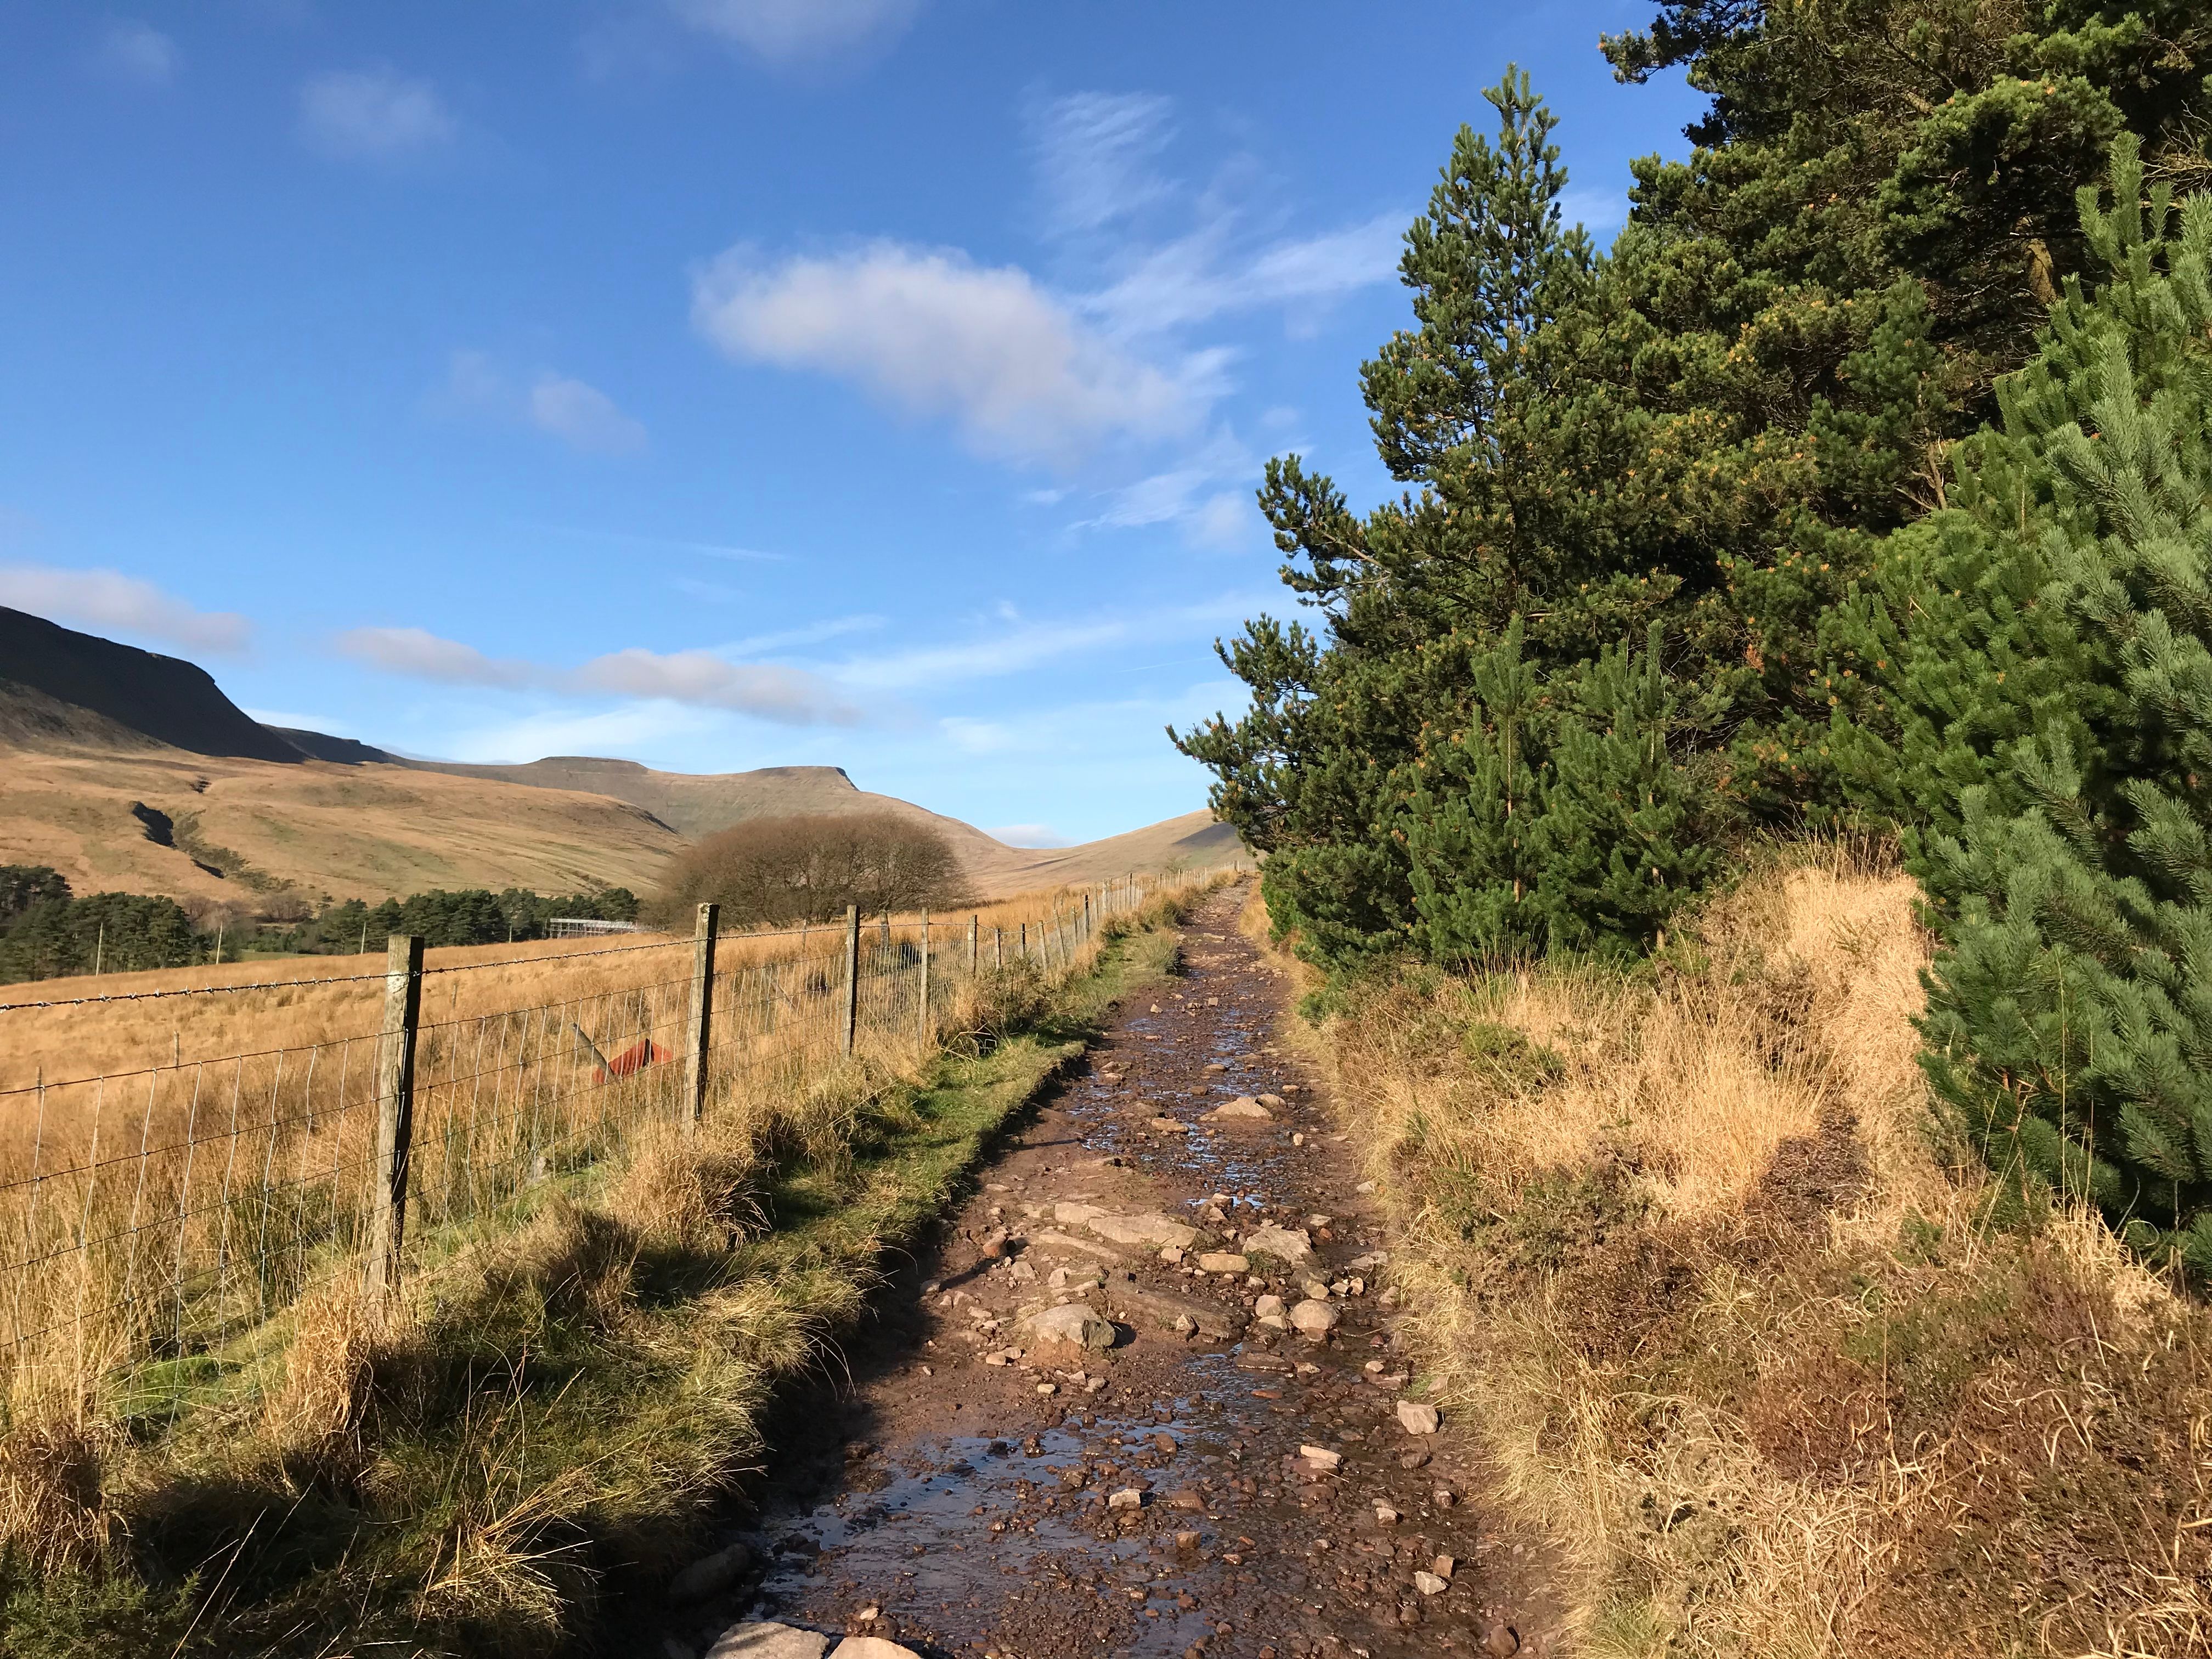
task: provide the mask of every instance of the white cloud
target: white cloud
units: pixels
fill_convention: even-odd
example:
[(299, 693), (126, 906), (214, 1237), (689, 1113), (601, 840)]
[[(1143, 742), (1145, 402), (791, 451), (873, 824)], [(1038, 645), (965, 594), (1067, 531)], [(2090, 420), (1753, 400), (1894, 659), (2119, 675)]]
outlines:
[(310, 79), (301, 87), (299, 101), (301, 132), (309, 143), (327, 155), (347, 159), (396, 161), (432, 151), (452, 141), (459, 126), (431, 82), (378, 69), (361, 71), (331, 71)]
[(607, 395), (580, 380), (548, 372), (536, 381), (529, 394), (527, 407), (530, 421), (540, 429), (562, 439), (577, 449), (605, 453), (631, 453), (645, 447), (646, 430), (642, 424), (621, 410)]
[(160, 639), (197, 650), (228, 653), (244, 650), (251, 636), (251, 623), (236, 613), (201, 611), (147, 581), (109, 569), (76, 570), (36, 565), (0, 566), (0, 604), (92, 629), (113, 629)]
[(109, 21), (101, 31), (95, 58), (102, 69), (118, 78), (153, 86), (167, 85), (174, 79), (182, 64), (182, 55), (174, 40), (143, 21), (116, 19)]
[(1072, 462), (1104, 440), (1129, 437), (1155, 441), (1186, 433), (1221, 390), (1222, 353), (1198, 352), (1168, 369), (1132, 356), (1095, 331), (1018, 267), (981, 268), (958, 251), (922, 249), (885, 240), (836, 257), (796, 256), (766, 265), (744, 247), (729, 250), (695, 279), (693, 316), (701, 331), (732, 358), (821, 371), (855, 382), (887, 404), (912, 414), (950, 416), (975, 449), (1012, 459)]
[(1133, 622), (1121, 620), (1083, 624), (1023, 623), (968, 641), (851, 658), (832, 671), (842, 683), (875, 690), (911, 690), (955, 682), (1000, 677), (1079, 652), (1118, 642), (1129, 635)]
[(1006, 845), (1022, 848), (1040, 849), (1065, 848), (1077, 844), (1074, 840), (1042, 823), (1024, 823), (1001, 826), (987, 830), (985, 833)]
[(1190, 545), (1225, 550), (1249, 544), (1260, 525), (1249, 483), (1259, 469), (1251, 453), (1225, 431), (1191, 451), (1183, 464), (1140, 478), (1106, 493), (1104, 505), (1094, 516), (1075, 522), (1072, 529), (1131, 529), (1164, 524), (1177, 526)]
[(1004, 606), (1000, 612), (1000, 628), (966, 641), (851, 658), (823, 670), (840, 683), (863, 689), (892, 691), (912, 690), (1011, 674), (1076, 654), (1135, 641), (1148, 641), (1156, 646), (1182, 629), (1217, 627), (1243, 620), (1264, 602), (1264, 596), (1231, 594), (1193, 605), (1136, 611), (1100, 621), (1080, 623), (1028, 622)]
[(1048, 225), (1064, 234), (1091, 233), (1170, 197), (1174, 187), (1151, 166), (1173, 137), (1170, 100), (1156, 94), (1093, 92), (1070, 94), (1032, 105), (1029, 113), (1039, 186)]
[(582, 666), (570, 678), (577, 686), (626, 696), (727, 709), (787, 724), (856, 724), (862, 712), (813, 674), (778, 665), (738, 664), (702, 650), (662, 654), (635, 647), (598, 658)]
[(887, 623), (885, 617), (863, 612), (746, 638), (717, 647), (721, 653), (734, 656), (747, 656), (823, 641), (845, 635), (879, 629)]
[(1397, 267), (1406, 216), (1384, 212), (1360, 224), (1306, 238), (1282, 240), (1254, 249), (1238, 246), (1232, 221), (1224, 217), (1176, 240), (1143, 253), (1110, 285), (1084, 301), (1084, 309), (1124, 335), (1163, 331), (1206, 321), (1227, 313), (1268, 306), (1312, 307), (1391, 279)]
[[(526, 390), (513, 383), (485, 352), (458, 349), (452, 355), (443, 400), (453, 406), (531, 426), (582, 452), (605, 454), (635, 453), (647, 447), (647, 432), (643, 424), (621, 410), (610, 397), (581, 380), (546, 370)], [(693, 545), (693, 550), (741, 556), (745, 550)]]
[(671, 0), (672, 11), (684, 22), (741, 48), (773, 67), (788, 68), (817, 63), (891, 40), (908, 27), (919, 9), (919, 0)]
[(735, 662), (706, 650), (660, 653), (637, 647), (603, 655), (569, 671), (516, 659), (492, 659), (475, 647), (414, 628), (364, 627), (338, 635), (337, 647), (343, 653), (386, 673), (439, 683), (508, 690), (534, 689), (565, 695), (604, 695), (736, 712), (783, 724), (857, 724), (863, 712), (828, 682), (801, 669)]
[(1183, 520), (1186, 533), (1195, 544), (1227, 550), (1251, 543), (1262, 522), (1256, 509), (1252, 491), (1234, 489), (1216, 493), (1198, 504)]
[(530, 664), (511, 659), (495, 659), (464, 643), (444, 639), (418, 628), (362, 627), (338, 635), (336, 643), (341, 653), (370, 666), (391, 673), (446, 684), (516, 688), (531, 684), (539, 674)]

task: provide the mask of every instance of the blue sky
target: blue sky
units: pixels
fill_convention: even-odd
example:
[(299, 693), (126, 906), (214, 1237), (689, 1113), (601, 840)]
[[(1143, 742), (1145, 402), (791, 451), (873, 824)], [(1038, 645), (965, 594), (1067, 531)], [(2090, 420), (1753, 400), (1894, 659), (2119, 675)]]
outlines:
[(1286, 599), (1252, 493), (1268, 454), (1297, 450), (1367, 503), (1385, 491), (1357, 394), (1357, 366), (1407, 315), (1396, 249), (1462, 121), (1490, 126), (1480, 90), (1518, 60), (1559, 112), (1577, 211), (1602, 240), (1621, 220), (1631, 156), (1679, 152), (1698, 100), (1681, 85), (1615, 86), (1595, 38), (1648, 21), (1652, 0), (1543, 4), (1039, 3), (1037, 0), (209, 1), (122, 9), (15, 0), (0, 30), (0, 602), (199, 661), (254, 713), (428, 756), (482, 761), (598, 752), (690, 772), (829, 763), (860, 783), (1033, 842), (1106, 836), (1202, 805), (1206, 778), (1161, 732), (1242, 702), (1211, 642)]

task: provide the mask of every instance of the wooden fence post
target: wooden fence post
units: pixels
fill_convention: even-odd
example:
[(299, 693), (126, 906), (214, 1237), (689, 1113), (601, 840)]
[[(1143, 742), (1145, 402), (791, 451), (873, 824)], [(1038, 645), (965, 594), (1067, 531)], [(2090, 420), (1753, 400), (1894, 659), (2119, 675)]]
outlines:
[(391, 935), (388, 940), (385, 1004), (377, 1056), (378, 1145), (368, 1271), (368, 1288), (372, 1302), (380, 1310), (398, 1290), (404, 1231), (412, 1128), (415, 1060), (418, 1036), (424, 945), (422, 936)]
[(692, 1134), (703, 1113), (709, 1074), (708, 1055), (711, 1039), (713, 988), (719, 906), (710, 902), (698, 905), (696, 917), (690, 1009), (686, 1035), (689, 1051), (686, 1089), (689, 1108), (684, 1133)]
[(854, 1053), (857, 1029), (860, 915), (857, 905), (848, 905), (847, 914), (845, 1007), (843, 1011), (842, 1052), (848, 1058)]
[(1004, 963), (1003, 941), (1003, 927), (994, 927), (994, 968), (1003, 969)]
[(919, 1039), (925, 1049), (928, 1046), (931, 1031), (929, 1000), (930, 988), (930, 943), (928, 911), (925, 908), (921, 911), (919, 1024)]
[(972, 913), (968, 930), (968, 969), (970, 979), (976, 977), (979, 968), (979, 918)]

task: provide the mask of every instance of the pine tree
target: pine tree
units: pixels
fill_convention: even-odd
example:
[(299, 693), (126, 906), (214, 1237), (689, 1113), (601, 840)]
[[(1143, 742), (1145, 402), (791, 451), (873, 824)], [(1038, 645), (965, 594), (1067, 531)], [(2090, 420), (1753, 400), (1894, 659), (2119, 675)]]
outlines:
[(1581, 708), (1563, 717), (1531, 848), (1539, 874), (1537, 894), (1551, 946), (1608, 952), (1647, 945), (1684, 901), (1701, 890), (1716, 863), (1700, 793), (1668, 749), (1676, 724), (1675, 694), (1661, 662), (1662, 631), (1655, 623), (1639, 659), (1623, 644), (1603, 653), (1579, 689)]
[(1253, 690), (1253, 710), (1236, 724), (1218, 719), (1176, 740), (1217, 772), (1214, 808), (1271, 856), (1265, 878), (1273, 910), (1319, 958), (1338, 963), (1408, 945), (1454, 957), (1541, 949), (1563, 920), (1566, 936), (1612, 937), (1612, 921), (1554, 916), (1581, 886), (1555, 884), (1540, 904), (1528, 836), (1538, 805), (1533, 776), (1586, 673), (1623, 639), (1638, 637), (1682, 586), (1674, 574), (1628, 565), (1636, 510), (1622, 491), (1636, 447), (1635, 420), (1603, 366), (1613, 346), (1595, 301), (1600, 264), (1582, 231), (1565, 224), (1554, 119), (1516, 70), (1486, 95), (1498, 112), (1495, 139), (1462, 129), (1425, 216), (1409, 230), (1401, 274), (1412, 294), (1415, 327), (1395, 335), (1362, 374), (1380, 456), (1412, 492), (1357, 519), (1334, 483), (1290, 458), (1270, 464), (1261, 501), (1291, 563), (1284, 580), (1327, 618), (1326, 637), (1264, 617), (1222, 654)]
[(1907, 536), (1867, 616), (1881, 660), (1880, 692), (1896, 709), (1897, 744), (1838, 721), (1837, 741), (1878, 762), (1891, 754), (1923, 829), (1909, 843), (1945, 942), (1929, 976), (1928, 1068), (1937, 1092), (2000, 1168), (2097, 1200), (2142, 1245), (2212, 1273), (2212, 196), (2194, 196), (2176, 214), (2166, 187), (2147, 189), (2136, 143), (2124, 136), (2114, 146), (2110, 207), (2084, 191), (2081, 234), (2109, 278), (2094, 297), (2071, 281), (2034, 362), (2001, 389), (2003, 427), (1967, 446), (1959, 470), (1960, 506)]

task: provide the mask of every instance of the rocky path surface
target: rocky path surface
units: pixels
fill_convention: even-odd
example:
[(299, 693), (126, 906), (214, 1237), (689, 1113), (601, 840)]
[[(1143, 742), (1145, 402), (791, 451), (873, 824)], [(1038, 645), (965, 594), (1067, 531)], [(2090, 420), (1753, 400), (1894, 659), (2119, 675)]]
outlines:
[(785, 1449), (753, 1534), (729, 1559), (750, 1566), (720, 1595), (700, 1597), (656, 1644), (672, 1659), (813, 1659), (842, 1637), (845, 1659), (896, 1652), (1031, 1659), (1100, 1655), (1295, 1656), (1544, 1654), (1534, 1559), (1472, 1492), (1472, 1450), (1416, 1391), (1395, 1340), (1385, 1242), (1314, 1079), (1281, 1042), (1290, 988), (1235, 927), (1239, 887), (1212, 896), (1184, 930), (1184, 975), (1137, 991), (1087, 1059), (1014, 1133), (933, 1255), (912, 1263), (843, 1371), (786, 1407), (771, 1438)]

